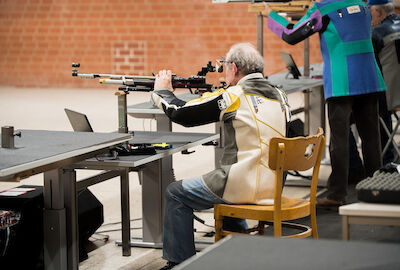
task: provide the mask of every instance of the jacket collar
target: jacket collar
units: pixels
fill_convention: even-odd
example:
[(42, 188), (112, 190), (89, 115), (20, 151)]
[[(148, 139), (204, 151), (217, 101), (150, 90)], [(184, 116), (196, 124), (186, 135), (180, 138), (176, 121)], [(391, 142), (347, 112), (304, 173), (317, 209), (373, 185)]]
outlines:
[(249, 74), (245, 76), (238, 81), (237, 85), (245, 81), (245, 80), (252, 79), (260, 78), (264, 78), (263, 74), (261, 73), (253, 73)]

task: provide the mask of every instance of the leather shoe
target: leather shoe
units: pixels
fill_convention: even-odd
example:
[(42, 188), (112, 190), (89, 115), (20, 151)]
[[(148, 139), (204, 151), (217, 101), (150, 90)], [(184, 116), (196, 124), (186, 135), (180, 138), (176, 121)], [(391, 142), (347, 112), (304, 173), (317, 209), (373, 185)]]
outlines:
[(341, 201), (330, 199), (327, 197), (322, 197), (320, 198), (316, 198), (316, 206), (319, 207), (336, 207), (344, 205), (346, 203), (343, 201)]
[(158, 270), (168, 270), (172, 269), (177, 265), (180, 263), (176, 263), (174, 262), (168, 261), (166, 265)]

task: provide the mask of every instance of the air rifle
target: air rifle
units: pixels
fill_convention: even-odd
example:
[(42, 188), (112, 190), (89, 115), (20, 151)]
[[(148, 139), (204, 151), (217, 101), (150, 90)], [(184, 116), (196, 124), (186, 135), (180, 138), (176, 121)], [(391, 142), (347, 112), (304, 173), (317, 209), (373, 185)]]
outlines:
[[(88, 79), (99, 79), (99, 83), (106, 84), (121, 85), (118, 90), (126, 93), (132, 91), (139, 91), (146, 92), (153, 91), (154, 87), (155, 76), (126, 75), (106, 74), (85, 73), (81, 73), (76, 69), (80, 67), (80, 63), (72, 63), (72, 76)], [(179, 77), (175, 75), (172, 76), (172, 84), (173, 88), (183, 88), (187, 89), (192, 93), (198, 94), (204, 92), (211, 92), (214, 88), (212, 84), (206, 83), (206, 74), (209, 72), (223, 72), (223, 66), (219, 65), (213, 66), (210, 60), (207, 65), (203, 67), (198, 73), (187, 78)]]

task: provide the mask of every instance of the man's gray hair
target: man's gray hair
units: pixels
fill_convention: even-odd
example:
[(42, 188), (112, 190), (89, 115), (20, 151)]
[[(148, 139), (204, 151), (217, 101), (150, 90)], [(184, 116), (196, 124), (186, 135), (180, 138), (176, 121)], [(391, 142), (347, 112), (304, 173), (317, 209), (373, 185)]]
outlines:
[(391, 2), (388, 3), (380, 5), (376, 5), (376, 7), (380, 9), (384, 14), (388, 15), (394, 13), (394, 4)]
[(237, 43), (231, 47), (226, 56), (226, 63), (235, 63), (238, 69), (238, 71), (245, 75), (252, 73), (263, 73), (264, 67), (264, 59), (257, 50), (251, 43)]

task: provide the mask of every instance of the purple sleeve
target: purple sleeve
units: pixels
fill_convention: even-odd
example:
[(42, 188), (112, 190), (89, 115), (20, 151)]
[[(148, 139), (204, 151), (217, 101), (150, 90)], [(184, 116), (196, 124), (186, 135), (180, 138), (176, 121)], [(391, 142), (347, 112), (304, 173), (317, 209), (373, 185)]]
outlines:
[(322, 15), (318, 9), (315, 5), (310, 9), (308, 10), (307, 14), (302, 17), (298, 23), (294, 25), (290, 23), (284, 18), (273, 11), (270, 14), (268, 20), (268, 25), (269, 29), (273, 32), (279, 37), (285, 41), (291, 44), (295, 44), (303, 40), (309, 36), (321, 30), (323, 26), (322, 19)]

